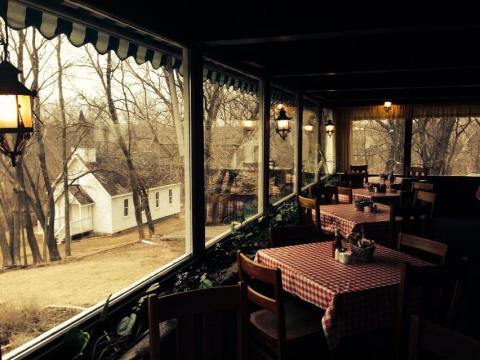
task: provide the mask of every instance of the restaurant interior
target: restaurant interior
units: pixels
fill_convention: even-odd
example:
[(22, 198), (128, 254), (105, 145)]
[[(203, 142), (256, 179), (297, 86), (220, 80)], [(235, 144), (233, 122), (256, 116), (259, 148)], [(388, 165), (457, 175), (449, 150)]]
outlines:
[[(5, 174), (21, 166), (23, 152), (30, 172), (38, 169), (38, 182), (43, 183), (41, 159), (35, 164), (40, 133), (49, 121), (46, 104), (39, 119), (36, 102), (53, 102), (38, 85), (6, 67), (7, 63), (27, 74), (33, 61), (19, 64), (16, 37), (8, 32), (37, 31), (50, 43), (63, 36), (76, 48), (89, 47), (87, 62), (107, 57), (105, 92), (84, 102), (97, 107), (106, 114), (121, 103), (108, 95), (109, 73), (144, 65), (167, 81), (171, 75), (178, 85), (157, 88), (158, 99), (169, 98), (164, 110), (179, 118), (160, 139), (164, 147), (152, 143), (148, 155), (138, 155), (144, 143), (128, 140), (133, 156), (126, 156), (125, 169), (149, 169), (148, 161), (159, 155), (181, 123), (184, 135), (178, 157), (172, 153), (152, 168), (180, 187), (180, 215), (157, 221), (162, 237), (162, 221), (182, 220), (182, 254), (167, 264), (159, 263), (96, 305), (88, 307), (14, 348), (0, 319), (0, 359), (480, 359), (480, 170), (480, 70), (478, 44), (480, 25), (474, 11), (440, 6), (435, 17), (430, 6), (385, 3), (378, 7), (352, 3), (335, 6), (307, 2), (216, 1), (128, 2), (64, 0), (1, 0), (0, 15), (7, 29), (1, 33), (5, 54), (0, 65), (0, 132)], [(153, 103), (135, 98), (138, 86), (112, 91), (128, 105), (120, 113), (138, 110), (147, 117)], [(6, 297), (1, 280), (8, 274), (13, 279), (29, 269), (0, 269), (0, 307)], [(78, 288), (81, 271), (69, 282), (71, 294), (89, 293), (89, 287)], [(8, 123), (6, 96), (17, 99), (13, 124)], [(153, 236), (140, 239), (159, 249), (170, 241)], [(112, 139), (121, 139), (123, 116), (112, 126)], [(139, 139), (157, 131), (152, 128), (141, 133), (139, 120), (131, 125)], [(74, 55), (58, 50), (66, 63), (75, 66)], [(44, 265), (42, 269), (69, 266), (64, 258), (61, 263)], [(82, 93), (66, 92), (66, 96), (87, 98), (88, 89)], [(171, 119), (159, 110), (160, 128)], [(79, 64), (76, 72), (84, 79), (90, 77)], [(45, 210), (51, 198), (38, 194)], [(138, 216), (146, 216), (142, 196)], [(33, 108), (18, 104), (27, 96)], [(180, 168), (176, 180), (170, 172), (175, 165)], [(83, 183), (91, 203), (99, 204)], [(105, 76), (100, 65), (92, 76)], [(128, 213), (128, 202), (123, 202), (124, 220)], [(130, 187), (142, 181), (130, 176)], [(117, 57), (112, 71), (109, 54)], [(65, 147), (87, 147), (67, 142)], [(115, 175), (108, 181), (119, 186)], [(141, 261), (130, 270), (143, 268)], [(170, 191), (168, 203), (176, 200)]]

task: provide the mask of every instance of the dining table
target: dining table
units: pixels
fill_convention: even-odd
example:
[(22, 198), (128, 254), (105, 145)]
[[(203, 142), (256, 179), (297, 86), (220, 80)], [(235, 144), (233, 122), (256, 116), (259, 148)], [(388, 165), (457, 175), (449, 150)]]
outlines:
[(364, 200), (376, 202), (381, 203), (387, 205), (400, 205), (400, 200), (401, 192), (397, 190), (392, 191), (388, 190), (385, 192), (378, 192), (370, 191), (364, 188), (357, 188), (352, 190), (352, 195), (353, 201), (360, 200)]
[(400, 263), (407, 262), (414, 266), (428, 266), (432, 264), (395, 250), (377, 244), (374, 255), (370, 262), (361, 262), (357, 260), (350, 264), (344, 264), (337, 261), (332, 257), (332, 242), (329, 241), (258, 250), (255, 261), (266, 266), (280, 269), (282, 276), (282, 286), (284, 290), (320, 308), (325, 310), (322, 320), (322, 325), (327, 342), (331, 349), (336, 349), (343, 338), (381, 329), (393, 326), (394, 322), (400, 279)]
[(320, 215), (321, 229), (327, 232), (333, 233), (337, 228), (343, 237), (348, 238), (354, 232), (359, 232), (363, 229), (366, 234), (376, 240), (378, 239), (387, 240), (387, 233), (390, 220), (390, 207), (383, 204), (377, 204), (377, 212), (358, 211), (353, 204), (334, 204), (330, 205), (320, 205)]

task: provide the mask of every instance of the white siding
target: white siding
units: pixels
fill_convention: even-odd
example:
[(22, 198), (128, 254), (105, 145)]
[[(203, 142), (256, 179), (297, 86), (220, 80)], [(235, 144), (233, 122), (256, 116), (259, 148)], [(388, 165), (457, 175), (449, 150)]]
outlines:
[[(178, 214), (180, 211), (180, 184), (175, 184), (167, 186), (154, 188), (149, 189), (149, 200), (150, 208), (153, 220), (157, 220), (170, 215)], [(113, 233), (128, 229), (136, 226), (132, 195), (130, 194), (123, 196), (117, 196), (112, 199), (112, 215)], [(124, 200), (128, 198), (129, 206), (128, 216), (124, 217)], [(172, 189), (172, 203), (169, 205), (169, 189)], [(159, 208), (156, 207), (156, 193), (159, 192)], [(143, 220), (146, 224), (146, 218), (143, 213)]]
[[(81, 185), (85, 192), (91, 197), (94, 202), (93, 211), (93, 231), (97, 233), (102, 233), (109, 234), (113, 232), (112, 219), (110, 215), (112, 211), (111, 197), (110, 196), (91, 172), (77, 179), (76, 184)], [(83, 165), (79, 160), (75, 159), (70, 165), (69, 173), (71, 177), (75, 177), (86, 171)]]

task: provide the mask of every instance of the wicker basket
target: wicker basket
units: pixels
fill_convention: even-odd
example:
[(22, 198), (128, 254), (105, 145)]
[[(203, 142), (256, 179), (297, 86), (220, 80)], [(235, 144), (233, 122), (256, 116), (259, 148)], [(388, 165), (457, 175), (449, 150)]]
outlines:
[(375, 250), (375, 245), (368, 246), (363, 248), (352, 243), (351, 244), (351, 249), (352, 253), (357, 260), (365, 262), (367, 262), (372, 261)]

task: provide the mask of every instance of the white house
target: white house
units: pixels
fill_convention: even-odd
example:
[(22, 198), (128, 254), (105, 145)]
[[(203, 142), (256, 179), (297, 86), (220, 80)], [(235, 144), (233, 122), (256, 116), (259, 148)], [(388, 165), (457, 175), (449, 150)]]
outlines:
[[(73, 185), (69, 186), (70, 214), (70, 222), (71, 236), (89, 232), (101, 234), (113, 234), (136, 226), (132, 193), (129, 185), (128, 176), (120, 171), (112, 172), (98, 166), (95, 148), (78, 148), (68, 163), (69, 178)], [(160, 180), (148, 188), (149, 204), (153, 221), (180, 213), (180, 197), (181, 187), (180, 183), (172, 184), (162, 184)], [(64, 209), (63, 186), (58, 186), (55, 203), (56, 218), (55, 223), (55, 235), (58, 241), (64, 238), (65, 225), (64, 220)], [(146, 222), (145, 214), (142, 210), (143, 221)]]

